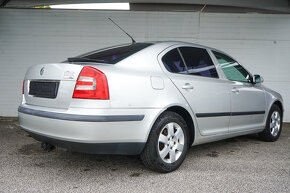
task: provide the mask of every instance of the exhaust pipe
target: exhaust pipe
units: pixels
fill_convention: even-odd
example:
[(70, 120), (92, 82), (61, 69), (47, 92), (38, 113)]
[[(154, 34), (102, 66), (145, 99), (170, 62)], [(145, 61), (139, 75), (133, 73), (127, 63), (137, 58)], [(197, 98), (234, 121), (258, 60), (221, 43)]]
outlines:
[(55, 146), (51, 144), (46, 142), (42, 142), (41, 144), (41, 148), (45, 151), (49, 152), (55, 149), (56, 147)]

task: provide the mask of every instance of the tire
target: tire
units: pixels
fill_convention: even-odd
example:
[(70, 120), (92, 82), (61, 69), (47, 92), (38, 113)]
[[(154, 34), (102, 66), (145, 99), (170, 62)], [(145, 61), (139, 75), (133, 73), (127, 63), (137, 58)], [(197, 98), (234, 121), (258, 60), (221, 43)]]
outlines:
[(274, 104), (271, 108), (268, 115), (265, 129), (260, 133), (259, 134), (260, 138), (264, 141), (271, 142), (278, 140), (282, 130), (282, 112), (280, 108), (276, 105)]
[[(143, 151), (141, 154), (141, 158), (144, 165), (154, 171), (165, 173), (171, 172), (177, 169), (181, 165), (185, 158), (188, 147), (188, 128), (186, 123), (182, 117), (178, 114), (173, 112), (164, 112), (156, 121), (153, 126), (149, 135), (147, 142)], [(170, 151), (167, 153), (165, 152)]]

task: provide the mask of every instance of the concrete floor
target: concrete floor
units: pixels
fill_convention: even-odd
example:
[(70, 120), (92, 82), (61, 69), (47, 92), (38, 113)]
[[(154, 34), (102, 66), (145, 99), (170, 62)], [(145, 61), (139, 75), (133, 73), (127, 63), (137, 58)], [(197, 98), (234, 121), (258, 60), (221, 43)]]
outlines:
[(283, 132), (278, 141), (273, 143), (261, 142), (256, 135), (244, 136), (194, 147), (189, 150), (187, 157), (183, 164), (177, 171), (167, 174), (159, 174), (146, 169), (137, 156), (114, 156), (90, 155), (70, 152), (60, 148), (50, 152), (45, 152), (40, 148), (40, 144), (20, 129), (17, 120), (7, 119), (0, 119), (0, 192), (123, 192), (264, 192), (290, 192), (290, 124), (284, 124)]

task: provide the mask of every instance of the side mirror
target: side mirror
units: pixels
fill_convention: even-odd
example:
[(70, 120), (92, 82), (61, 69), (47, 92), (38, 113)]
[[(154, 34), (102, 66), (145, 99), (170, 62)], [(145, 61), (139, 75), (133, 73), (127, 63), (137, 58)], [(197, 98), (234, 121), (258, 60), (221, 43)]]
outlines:
[(259, 83), (265, 82), (264, 81), (264, 80), (262, 76), (255, 74), (253, 77), (253, 82), (254, 84)]

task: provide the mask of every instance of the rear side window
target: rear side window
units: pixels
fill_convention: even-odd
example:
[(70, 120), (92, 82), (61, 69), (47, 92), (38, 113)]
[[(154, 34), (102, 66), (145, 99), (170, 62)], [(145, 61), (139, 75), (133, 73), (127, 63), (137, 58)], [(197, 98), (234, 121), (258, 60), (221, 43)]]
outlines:
[(165, 67), (169, 72), (176, 73), (187, 73), (187, 70), (177, 48), (174, 49), (168, 52), (163, 56), (162, 61)]
[(86, 58), (98, 61), (99, 62), (105, 63), (114, 64), (145, 48), (153, 44), (149, 43), (135, 43), (129, 45), (117, 47), (99, 51), (93, 53), (82, 55), (81, 58)]
[(218, 74), (214, 65), (206, 49), (191, 47), (180, 47), (179, 49), (183, 57), (188, 70), (189, 74), (201, 76), (206, 77), (218, 78)]

